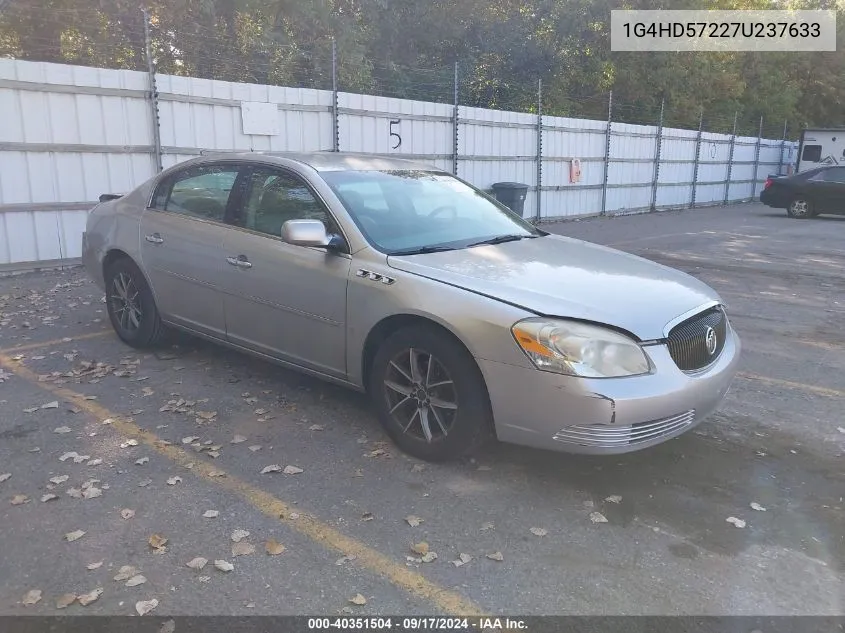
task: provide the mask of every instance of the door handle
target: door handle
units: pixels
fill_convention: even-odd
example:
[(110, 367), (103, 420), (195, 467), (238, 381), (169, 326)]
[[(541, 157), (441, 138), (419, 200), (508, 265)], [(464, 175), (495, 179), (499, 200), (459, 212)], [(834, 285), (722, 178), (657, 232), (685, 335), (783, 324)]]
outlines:
[(227, 262), (231, 265), (243, 268), (252, 268), (252, 263), (243, 255), (239, 255), (238, 257), (234, 257), (230, 256), (226, 258)]
[(146, 235), (145, 240), (151, 243), (160, 244), (164, 242), (164, 239), (160, 235), (160, 234), (156, 232), (151, 235)]

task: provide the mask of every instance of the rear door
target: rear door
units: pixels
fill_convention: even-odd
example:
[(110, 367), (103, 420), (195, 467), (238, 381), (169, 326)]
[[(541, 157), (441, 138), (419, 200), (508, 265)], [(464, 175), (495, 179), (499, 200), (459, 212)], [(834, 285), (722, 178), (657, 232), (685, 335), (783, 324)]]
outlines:
[(817, 212), (826, 213), (845, 213), (845, 167), (831, 167), (820, 172), (808, 180), (808, 190), (816, 205)]
[(234, 201), (233, 192), (239, 179), (240, 165), (236, 163), (214, 163), (188, 167), (173, 174), (157, 186), (150, 206), (142, 215), (140, 236), (142, 263), (148, 277), (160, 311), (166, 320), (220, 338), (225, 338), (225, 317), (220, 284), (224, 264), (223, 247), (224, 234), (230, 229), (225, 221)]
[(340, 233), (340, 229), (326, 205), (302, 177), (292, 171), (272, 166), (258, 166), (251, 169), (245, 180), (245, 190), (233, 228), (225, 234), (223, 280), (227, 334), (229, 340), (238, 345), (337, 377), (346, 377), (346, 293), (352, 256), (323, 249), (288, 244), (281, 239), (281, 228), (286, 221), (296, 219), (317, 219), (325, 223), (328, 233)]

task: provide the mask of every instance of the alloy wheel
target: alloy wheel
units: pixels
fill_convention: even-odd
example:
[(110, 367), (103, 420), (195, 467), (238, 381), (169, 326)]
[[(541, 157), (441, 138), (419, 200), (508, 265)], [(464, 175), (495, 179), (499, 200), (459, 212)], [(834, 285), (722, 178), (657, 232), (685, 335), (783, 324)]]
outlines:
[(390, 416), (403, 432), (429, 443), (446, 437), (453, 428), (458, 410), (458, 399), (455, 385), (446, 367), (432, 354), (418, 348), (406, 348), (389, 362), (383, 383)]
[(791, 203), (791, 211), (793, 215), (797, 217), (801, 217), (805, 216), (809, 214), (809, 205), (807, 201), (802, 199), (798, 199)]
[(139, 291), (130, 275), (125, 272), (120, 272), (113, 278), (110, 299), (112, 311), (121, 328), (125, 331), (131, 333), (137, 331), (141, 324), (143, 314), (139, 299)]

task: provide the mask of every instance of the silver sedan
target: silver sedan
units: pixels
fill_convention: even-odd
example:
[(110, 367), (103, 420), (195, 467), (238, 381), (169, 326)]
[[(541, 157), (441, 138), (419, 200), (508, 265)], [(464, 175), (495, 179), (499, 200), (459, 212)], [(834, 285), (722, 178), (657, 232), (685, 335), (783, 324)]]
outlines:
[(635, 256), (540, 230), (474, 187), (443, 171), (412, 162), (338, 153), (275, 156), (254, 154), (205, 156), (176, 165), (123, 196), (104, 195), (89, 215), (83, 241), (83, 260), (89, 274), (106, 293), (109, 318), (120, 340), (138, 349), (159, 344), (169, 329), (176, 328), (367, 393), (386, 432), (405, 452), (427, 460), (447, 460), (467, 454), (488, 437), (532, 447), (582, 453), (615, 454), (650, 447), (690, 430), (719, 406), (735, 374), (741, 347), (717, 292), (689, 275)]

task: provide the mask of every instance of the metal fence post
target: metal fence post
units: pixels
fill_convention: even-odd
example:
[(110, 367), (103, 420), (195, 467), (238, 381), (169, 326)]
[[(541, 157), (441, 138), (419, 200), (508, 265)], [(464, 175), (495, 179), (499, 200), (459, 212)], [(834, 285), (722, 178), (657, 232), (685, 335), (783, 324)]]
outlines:
[(653, 173), (652, 187), (650, 209), (653, 212), (656, 208), (657, 193), (661, 155), (665, 100), (665, 98), (661, 100), (661, 105), (659, 121), (656, 138), (655, 161)]
[(332, 108), (333, 130), (333, 146), (332, 148), (334, 152), (339, 152), (340, 148), (339, 143), (339, 119), (338, 96), (337, 58), (337, 49), (336, 40), (332, 37)]
[(781, 175), (781, 172), (783, 168), (783, 162), (785, 147), (785, 143), (786, 139), (787, 131), (788, 120), (785, 120), (784, 125), (782, 139), (780, 146), (780, 152), (777, 175)]
[(536, 220), (539, 222), (541, 218), (542, 178), (542, 79), (538, 79), (538, 100), (537, 131), (536, 166), (537, 171), (536, 176)]
[(452, 171), (454, 175), (458, 174), (459, 133), (459, 68), (457, 60), (454, 65), (454, 83), (453, 116), (453, 134), (452, 143), (453, 147), (452, 164)]
[(730, 144), (729, 157), (723, 204), (725, 207), (728, 203), (729, 199), (729, 193), (732, 175), (733, 159), (735, 147), (738, 112), (735, 112), (735, 114)]
[(752, 183), (752, 194), (751, 199), (754, 200), (756, 196), (756, 189), (759, 177), (758, 171), (759, 169), (759, 161), (761, 146), (763, 122), (763, 116), (761, 116), (758, 131), (758, 136), (755, 148), (754, 169)]
[(700, 161), (700, 151), (702, 139), (703, 123), (703, 106), (700, 110), (700, 116), (697, 136), (696, 140), (694, 162), (693, 173), (692, 190), (691, 195), (690, 208), (695, 208), (697, 185)]
[(607, 195), (610, 157), (611, 135), (612, 112), (613, 92), (610, 90), (608, 102), (608, 115), (606, 127), (605, 150), (605, 157), (602, 187), (601, 210), (601, 215), (605, 215), (607, 211)]
[(162, 151), (160, 131), (160, 122), (158, 102), (158, 94), (156, 84), (154, 59), (153, 59), (151, 38), (149, 25), (150, 23), (148, 11), (142, 8), (144, 24), (145, 53), (148, 71), (148, 86), (150, 109), (150, 116), (154, 149), (153, 159), (155, 172), (159, 173), (163, 170), (162, 159)]

